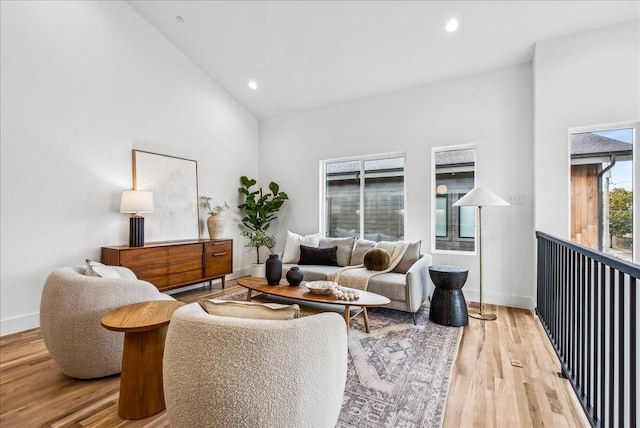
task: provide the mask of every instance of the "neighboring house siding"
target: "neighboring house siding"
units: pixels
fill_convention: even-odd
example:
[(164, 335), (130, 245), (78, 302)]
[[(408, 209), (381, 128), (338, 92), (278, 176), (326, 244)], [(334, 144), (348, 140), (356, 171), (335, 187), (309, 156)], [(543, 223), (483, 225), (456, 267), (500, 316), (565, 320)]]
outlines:
[(598, 249), (598, 229), (599, 225), (598, 212), (598, 175), (602, 169), (601, 164), (589, 164), (585, 165), (571, 165), (571, 240), (594, 249)]

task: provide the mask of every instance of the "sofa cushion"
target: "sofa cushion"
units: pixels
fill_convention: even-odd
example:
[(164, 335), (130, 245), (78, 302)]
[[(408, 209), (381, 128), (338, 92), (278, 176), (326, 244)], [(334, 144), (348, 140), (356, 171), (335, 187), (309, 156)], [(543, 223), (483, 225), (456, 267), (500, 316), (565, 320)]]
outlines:
[(316, 248), (303, 245), (300, 245), (300, 258), (297, 263), (300, 265), (315, 265), (338, 266), (337, 257), (337, 245), (330, 248)]
[(358, 265), (362, 265), (364, 260), (364, 256), (367, 251), (375, 247), (376, 242), (362, 239), (357, 239), (351, 258), (350, 263), (353, 266)]
[(387, 269), (389, 266), (391, 259), (390, 255), (388, 251), (382, 248), (372, 248), (365, 253), (363, 261), (364, 267), (369, 270), (376, 271), (381, 271)]
[(236, 301), (230, 301), (211, 299), (200, 299), (198, 302), (202, 309), (212, 315), (223, 316), (237, 318), (254, 319), (277, 320), (285, 320), (294, 319), (299, 317), (300, 308), (297, 304), (287, 305), (272, 303), (263, 303)]
[(318, 247), (320, 237), (319, 233), (304, 236), (288, 231), (282, 258), (283, 263), (297, 263), (300, 257), (300, 245), (304, 245), (312, 247)]
[(406, 275), (398, 273), (388, 272), (371, 277), (368, 284), (367, 291), (382, 295), (387, 297), (393, 301), (406, 301), (407, 292)]
[(411, 267), (420, 258), (421, 244), (421, 239), (410, 243), (405, 253), (401, 259), (392, 272), (405, 274)]
[[(303, 274), (303, 282), (312, 281), (327, 280), (328, 275), (335, 272), (340, 268), (337, 266), (331, 266), (309, 265), (304, 265), (299, 267)], [(283, 266), (283, 277), (286, 276), (286, 272), (293, 266), (298, 266), (294, 264), (287, 264)]]
[(339, 266), (348, 266), (350, 263), (354, 242), (355, 238), (351, 237), (346, 238), (320, 238), (318, 248), (329, 248), (337, 245), (337, 261)]

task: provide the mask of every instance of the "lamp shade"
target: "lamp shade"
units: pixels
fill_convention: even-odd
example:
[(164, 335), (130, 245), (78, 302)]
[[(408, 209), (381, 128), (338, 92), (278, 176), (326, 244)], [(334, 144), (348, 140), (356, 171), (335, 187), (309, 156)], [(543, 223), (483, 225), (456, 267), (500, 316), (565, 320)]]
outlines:
[(478, 207), (489, 206), (510, 206), (509, 203), (494, 193), (482, 187), (478, 186), (473, 189), (463, 197), (453, 204), (453, 206), (474, 206)]
[(152, 213), (154, 208), (152, 191), (130, 190), (122, 192), (120, 211), (122, 213)]

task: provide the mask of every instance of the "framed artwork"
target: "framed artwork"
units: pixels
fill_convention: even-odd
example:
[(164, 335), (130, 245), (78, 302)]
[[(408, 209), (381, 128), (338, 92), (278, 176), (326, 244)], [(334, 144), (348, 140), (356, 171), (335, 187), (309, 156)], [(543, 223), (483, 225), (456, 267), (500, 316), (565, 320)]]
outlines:
[(151, 242), (168, 241), (190, 239), (199, 239), (199, 224), (197, 174), (197, 161), (138, 150), (132, 150), (133, 179), (133, 190), (148, 190), (153, 192), (154, 206), (154, 213), (145, 214), (145, 242)]

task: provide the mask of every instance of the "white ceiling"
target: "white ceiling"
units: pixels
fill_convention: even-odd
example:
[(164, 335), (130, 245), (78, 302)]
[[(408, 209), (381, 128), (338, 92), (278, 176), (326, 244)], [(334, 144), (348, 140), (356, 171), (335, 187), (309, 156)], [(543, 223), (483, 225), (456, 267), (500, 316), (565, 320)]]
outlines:
[[(532, 60), (534, 42), (585, 30), (640, 18), (640, 1), (300, 1), (214, 1), (128, 0), (130, 5), (188, 57), (259, 119), (299, 110), (323, 106), (518, 64)], [(461, 23), (456, 33), (444, 32), (445, 21), (456, 16)], [(256, 91), (247, 88), (252, 78), (260, 85)], [(175, 16), (182, 16), (184, 23), (179, 23)]]

